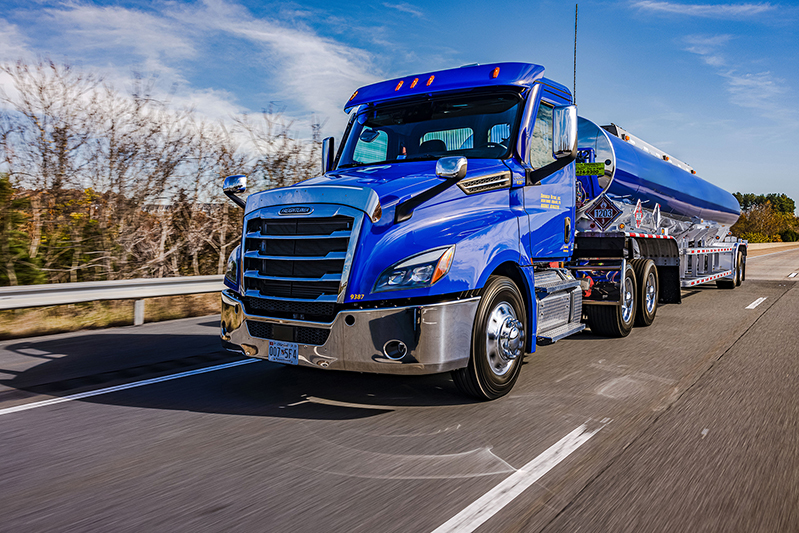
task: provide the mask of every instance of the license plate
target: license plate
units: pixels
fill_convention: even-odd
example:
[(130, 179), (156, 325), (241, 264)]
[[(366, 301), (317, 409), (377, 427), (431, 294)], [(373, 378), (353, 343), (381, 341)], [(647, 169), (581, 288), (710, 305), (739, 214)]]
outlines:
[(298, 344), (289, 342), (270, 340), (268, 342), (268, 361), (293, 365), (298, 365)]

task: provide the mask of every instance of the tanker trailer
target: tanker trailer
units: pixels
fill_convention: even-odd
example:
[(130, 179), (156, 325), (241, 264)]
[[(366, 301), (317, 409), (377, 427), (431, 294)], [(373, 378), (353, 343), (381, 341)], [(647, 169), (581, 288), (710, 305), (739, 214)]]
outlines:
[(594, 333), (610, 336), (626, 336), (634, 325), (648, 327), (654, 320), (659, 303), (680, 303), (681, 288), (714, 281), (719, 288), (732, 289), (744, 281), (747, 244), (730, 236), (729, 230), (741, 214), (739, 204), (732, 194), (698, 177), (695, 170), (685, 163), (631, 134), (615, 124), (600, 126), (580, 116), (578, 120), (578, 144), (576, 202), (577, 229), (574, 258), (568, 265), (583, 284), (583, 303), (588, 322)]

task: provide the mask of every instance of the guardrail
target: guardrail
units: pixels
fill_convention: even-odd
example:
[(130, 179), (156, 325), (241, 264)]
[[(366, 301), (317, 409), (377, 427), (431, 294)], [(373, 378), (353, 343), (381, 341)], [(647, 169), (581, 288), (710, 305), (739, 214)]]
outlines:
[(134, 299), (134, 325), (144, 324), (144, 299), (146, 298), (219, 292), (224, 288), (222, 274), (212, 276), (193, 276), (165, 278), (120, 280), (6, 287), (0, 288), (0, 310), (7, 310), (81, 303), (99, 300), (115, 300)]

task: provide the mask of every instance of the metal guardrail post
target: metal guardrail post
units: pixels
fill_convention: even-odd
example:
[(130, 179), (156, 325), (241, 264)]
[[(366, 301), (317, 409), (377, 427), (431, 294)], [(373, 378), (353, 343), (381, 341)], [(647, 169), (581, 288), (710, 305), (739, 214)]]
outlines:
[(134, 326), (144, 325), (144, 320), (145, 300), (141, 299), (139, 300), (135, 300), (134, 305)]

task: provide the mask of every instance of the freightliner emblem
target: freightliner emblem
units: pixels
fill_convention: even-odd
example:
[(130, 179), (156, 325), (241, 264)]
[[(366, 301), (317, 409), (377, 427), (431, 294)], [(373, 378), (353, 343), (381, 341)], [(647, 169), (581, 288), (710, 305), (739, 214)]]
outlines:
[(284, 208), (279, 211), (279, 215), (290, 215), (305, 214), (309, 214), (313, 212), (313, 209), (310, 207), (302, 206), (300, 207), (288, 207)]

